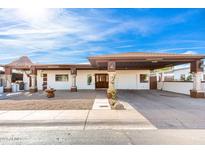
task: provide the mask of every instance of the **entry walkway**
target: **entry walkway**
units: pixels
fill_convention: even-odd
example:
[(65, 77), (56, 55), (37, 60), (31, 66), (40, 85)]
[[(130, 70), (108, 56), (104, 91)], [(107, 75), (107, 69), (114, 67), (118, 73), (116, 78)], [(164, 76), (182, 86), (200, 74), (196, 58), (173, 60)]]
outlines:
[(96, 95), (95, 101), (94, 102), (92, 110), (93, 108), (93, 110), (98, 109), (104, 109), (108, 110), (106, 109), (110, 110), (111, 108), (106, 95), (105, 91), (98, 91), (98, 93)]

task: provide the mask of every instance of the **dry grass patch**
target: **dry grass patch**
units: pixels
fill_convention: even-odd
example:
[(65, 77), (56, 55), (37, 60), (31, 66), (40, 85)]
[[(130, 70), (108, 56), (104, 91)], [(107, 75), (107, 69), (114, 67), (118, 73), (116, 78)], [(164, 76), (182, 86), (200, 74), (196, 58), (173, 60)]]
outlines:
[(87, 110), (92, 109), (93, 104), (93, 100), (87, 100), (89, 99), (84, 100), (80, 99), (73, 99), (69, 100), (8, 100), (0, 101), (0, 110)]
[(45, 93), (41, 91), (36, 93), (23, 92), (16, 96), (9, 97), (9, 98), (4, 100), (0, 100), (0, 110), (87, 110), (92, 109), (93, 104), (96, 96), (96, 92), (94, 91), (87, 91), (89, 90), (75, 92), (63, 91), (58, 90), (60, 91), (56, 91), (56, 94), (54, 98), (47, 98)]

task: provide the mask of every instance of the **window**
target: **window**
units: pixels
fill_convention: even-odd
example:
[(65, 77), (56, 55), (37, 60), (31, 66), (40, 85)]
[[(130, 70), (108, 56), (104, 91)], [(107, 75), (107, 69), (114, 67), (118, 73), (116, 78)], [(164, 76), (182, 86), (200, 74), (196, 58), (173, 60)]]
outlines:
[(92, 81), (92, 75), (90, 74), (88, 74), (87, 79), (87, 84), (90, 85), (91, 85)]
[(185, 81), (185, 74), (181, 74), (180, 76), (180, 80), (183, 81)]
[(68, 74), (59, 74), (55, 76), (55, 81), (68, 81)]
[(146, 74), (140, 74), (140, 83), (144, 83), (148, 82), (148, 75)]
[(203, 80), (205, 81), (205, 73), (203, 76)]

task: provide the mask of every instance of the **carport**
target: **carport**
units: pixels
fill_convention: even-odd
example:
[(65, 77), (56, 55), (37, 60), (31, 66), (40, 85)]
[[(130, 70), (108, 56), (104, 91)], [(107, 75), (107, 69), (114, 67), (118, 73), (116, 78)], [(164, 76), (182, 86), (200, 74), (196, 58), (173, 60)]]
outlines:
[(197, 97), (205, 98), (205, 91), (202, 90), (201, 78), (200, 78), (202, 73), (203, 73), (202, 65), (203, 63), (202, 59), (204, 59), (205, 55), (182, 54), (177, 54), (159, 53), (155, 53), (133, 52), (129, 52), (131, 53), (114, 54), (98, 56), (89, 57), (89, 60), (92, 66), (96, 67), (99, 69), (103, 69), (108, 71), (109, 73), (109, 78), (113, 76), (113, 74), (116, 74), (116, 70), (138, 70), (147, 69), (151, 70), (150, 79), (150, 89), (156, 89), (157, 82), (156, 73), (154, 73), (154, 70), (159, 69), (166, 67), (171, 67), (176, 65), (185, 64), (189, 63), (191, 67), (190, 66), (190, 71), (193, 75), (193, 87), (190, 91), (191, 98), (192, 97), (199, 98)]

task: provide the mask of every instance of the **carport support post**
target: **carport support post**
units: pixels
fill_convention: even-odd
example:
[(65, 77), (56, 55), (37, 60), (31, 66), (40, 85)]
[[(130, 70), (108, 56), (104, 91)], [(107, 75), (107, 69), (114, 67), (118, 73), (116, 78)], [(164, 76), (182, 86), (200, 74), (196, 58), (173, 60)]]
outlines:
[(202, 90), (201, 77), (202, 77), (203, 69), (201, 67), (202, 61), (198, 60), (196, 61), (191, 63), (191, 73), (193, 73), (193, 88), (194, 89), (190, 90), (190, 96), (196, 98), (205, 98), (205, 91)]
[(31, 78), (31, 86), (29, 91), (32, 93), (37, 92), (37, 71), (35, 67), (31, 67), (31, 76), (30, 74)]
[(161, 82), (164, 82), (164, 72), (162, 72), (161, 77)]
[(70, 90), (72, 91), (70, 92), (77, 92), (76, 79), (77, 73), (77, 69), (75, 68), (71, 68), (71, 73), (72, 81), (72, 85)]
[(107, 88), (115, 88), (115, 84), (116, 70), (115, 72), (116, 68), (116, 64), (115, 61), (110, 61), (108, 62), (108, 66), (107, 70), (108, 68), (109, 80), (109, 87)]
[(202, 72), (196, 72), (198, 73), (194, 73), (193, 78), (193, 89), (199, 91), (203, 90), (202, 89), (201, 80)]
[(11, 81), (12, 83), (12, 69), (11, 68), (6, 66), (5, 68), (5, 72), (6, 86), (4, 89), (4, 92), (12, 92)]

